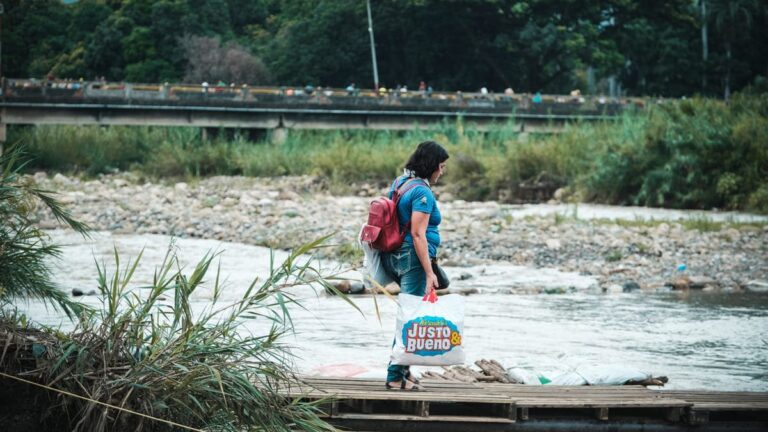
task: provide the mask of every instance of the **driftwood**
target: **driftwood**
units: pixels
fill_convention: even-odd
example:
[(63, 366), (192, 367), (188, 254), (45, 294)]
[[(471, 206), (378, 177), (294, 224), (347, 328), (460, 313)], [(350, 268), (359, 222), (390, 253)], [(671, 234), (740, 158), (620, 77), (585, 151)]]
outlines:
[(475, 362), (475, 364), (487, 375), (496, 378), (496, 381), (503, 383), (512, 383), (516, 381), (510, 379), (506, 373), (506, 369), (498, 362), (494, 360), (487, 360), (483, 359)]
[(508, 377), (504, 368), (500, 363), (494, 360), (479, 360), (474, 363), (482, 370), (479, 371), (463, 365), (459, 365), (448, 367), (443, 367), (444, 373), (429, 371), (422, 373), (422, 378), (427, 379), (469, 383), (482, 382), (516, 383)]
[(624, 384), (626, 385), (631, 385), (654, 386), (664, 386), (668, 381), (668, 377), (664, 376), (658, 377), (651, 377), (645, 380), (639, 381), (629, 381)]

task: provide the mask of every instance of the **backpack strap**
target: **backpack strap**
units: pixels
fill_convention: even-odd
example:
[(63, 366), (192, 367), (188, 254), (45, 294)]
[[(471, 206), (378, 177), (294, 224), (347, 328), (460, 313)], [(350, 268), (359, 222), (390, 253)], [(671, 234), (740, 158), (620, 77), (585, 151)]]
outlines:
[[(397, 185), (400, 180), (406, 176), (400, 176), (396, 178), (395, 179), (392, 184), (389, 191), (388, 196), (391, 199), (395, 199), (395, 195), (398, 189), (399, 189)], [(407, 177), (406, 180), (399, 186), (401, 187), (405, 185), (409, 180)]]
[[(399, 188), (394, 189), (394, 203), (396, 212), (397, 212), (399, 201), (401, 197), (405, 195), (409, 191), (419, 186), (429, 187), (422, 179), (414, 178), (406, 180)], [(401, 237), (403, 240), (410, 227), (411, 222), (410, 219), (402, 228)]]
[(398, 204), (401, 197), (405, 195), (409, 191), (419, 186), (424, 186), (430, 188), (422, 179), (413, 178), (405, 181), (400, 187), (395, 189), (394, 192), (393, 199), (396, 205)]

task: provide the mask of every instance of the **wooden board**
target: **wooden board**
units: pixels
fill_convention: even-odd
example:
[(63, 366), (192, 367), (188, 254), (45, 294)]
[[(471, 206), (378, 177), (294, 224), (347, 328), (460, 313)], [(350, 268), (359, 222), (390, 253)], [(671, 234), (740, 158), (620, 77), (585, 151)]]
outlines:
[(367, 421), (379, 421), (383, 420), (451, 422), (510, 423), (520, 420), (551, 418), (558, 415), (586, 416), (603, 421), (626, 421), (630, 418), (677, 423), (686, 420), (690, 425), (709, 422), (709, 411), (750, 412), (768, 412), (768, 393), (652, 390), (640, 386), (535, 386), (495, 383), (466, 383), (435, 380), (422, 380), (425, 391), (386, 390), (381, 379), (303, 377), (300, 384), (282, 391), (288, 397), (316, 400), (332, 398), (327, 415), (332, 418)]

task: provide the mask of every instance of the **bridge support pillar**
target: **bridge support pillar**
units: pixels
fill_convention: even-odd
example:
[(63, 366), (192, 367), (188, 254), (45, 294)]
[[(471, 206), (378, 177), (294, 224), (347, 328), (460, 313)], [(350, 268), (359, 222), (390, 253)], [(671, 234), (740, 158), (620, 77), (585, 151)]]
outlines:
[(214, 127), (202, 127), (201, 130), (201, 137), (203, 141), (207, 141), (211, 139), (213, 139), (219, 136), (220, 128)]
[(271, 130), (271, 142), (274, 144), (283, 144), (287, 140), (288, 132), (287, 128), (283, 127), (278, 127)]

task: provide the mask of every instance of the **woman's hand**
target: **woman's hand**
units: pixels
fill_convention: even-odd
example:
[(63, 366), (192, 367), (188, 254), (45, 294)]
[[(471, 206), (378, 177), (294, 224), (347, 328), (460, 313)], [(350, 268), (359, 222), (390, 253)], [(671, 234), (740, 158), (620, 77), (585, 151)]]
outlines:
[(414, 249), (421, 265), (426, 275), (425, 293), (436, 290), (439, 286), (437, 277), (432, 270), (431, 263), (428, 252), (428, 243), (426, 239), (426, 231), (430, 214), (415, 211), (412, 213), (411, 226), (411, 233), (413, 240)]
[(427, 294), (431, 291), (435, 291), (439, 286), (438, 280), (436, 275), (433, 273), (429, 273), (426, 278), (426, 282), (425, 291)]

